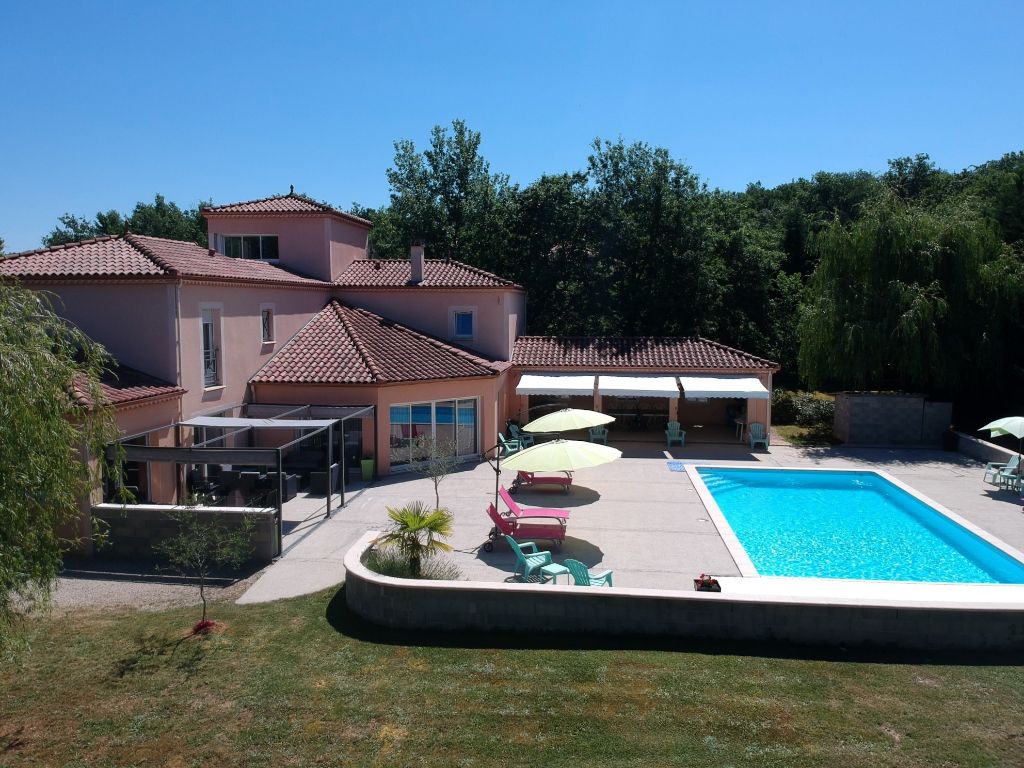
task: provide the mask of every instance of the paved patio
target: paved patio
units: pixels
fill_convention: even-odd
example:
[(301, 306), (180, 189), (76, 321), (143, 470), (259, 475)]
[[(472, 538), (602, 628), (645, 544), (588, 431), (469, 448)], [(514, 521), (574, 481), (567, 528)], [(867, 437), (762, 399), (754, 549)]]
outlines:
[[(1018, 549), (1024, 550), (1024, 514), (1019, 496), (981, 483), (983, 464), (957, 453), (907, 448), (800, 448), (779, 444), (753, 453), (741, 444), (698, 444), (669, 450), (647, 443), (615, 443), (625, 453), (622, 459), (605, 466), (576, 472), (572, 492), (524, 490), (515, 497), (522, 506), (562, 507), (572, 511), (566, 542), (555, 561), (571, 556), (594, 568), (613, 569), (616, 586), (690, 590), (693, 577), (703, 571), (723, 576), (740, 574), (685, 472), (669, 471), (667, 458), (688, 462), (882, 469)], [(433, 485), (428, 479), (413, 475), (395, 475), (362, 490), (328, 521), (301, 525), (285, 537), (285, 555), (269, 568), (238, 602), (259, 602), (315, 591), (341, 582), (344, 578), (343, 555), (366, 530), (387, 528), (386, 508), (414, 500), (433, 501)], [(458, 550), (451, 556), (467, 580), (504, 581), (510, 577), (515, 559), (502, 541), (488, 554), (481, 549), (491, 525), (485, 509), (494, 498), (494, 471), (483, 462), (452, 474), (441, 485), (441, 503), (455, 513), (455, 532), (450, 542)], [(285, 519), (306, 519), (323, 497), (298, 498), (289, 503)], [(510, 486), (514, 473), (502, 472), (502, 483)]]

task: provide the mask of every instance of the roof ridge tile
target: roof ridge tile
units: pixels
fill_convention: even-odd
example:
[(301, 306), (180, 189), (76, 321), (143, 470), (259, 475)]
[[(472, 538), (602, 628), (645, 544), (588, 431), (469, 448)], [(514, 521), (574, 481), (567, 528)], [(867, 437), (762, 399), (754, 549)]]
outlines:
[[(369, 220), (341, 210), (328, 203), (320, 201), (302, 193), (296, 193), (293, 187), (288, 194), (277, 194), (254, 199), (216, 205), (205, 205), (200, 208), (200, 213), (225, 214), (237, 213), (241, 214), (254, 215), (273, 213), (283, 214), (292, 213), (322, 213), (334, 215), (368, 226), (372, 228), (373, 223)], [(290, 210), (243, 210), (247, 207), (258, 206), (262, 204), (289, 200), (296, 200), (313, 207), (314, 211)]]
[[(124, 237), (125, 241), (152, 261), (159, 267), (172, 275), (178, 275), (179, 271), (172, 266), (162, 258), (157, 255), (151, 248), (144, 243), (137, 241), (140, 236), (133, 233), (127, 233)], [(153, 238), (163, 240), (165, 238)]]
[(0, 256), (0, 260), (6, 260), (21, 257), (59, 251), (68, 249), (72, 247), (109, 241), (124, 239), (122, 235), (106, 235), (77, 241), (73, 241), (39, 248), (4, 254)]
[(385, 378), (372, 356), (355, 329), (344, 312), (348, 307), (336, 299), (332, 299), (332, 304), (341, 323), (346, 333), (352, 341), (354, 347), (369, 371), (374, 380), (380, 380)]

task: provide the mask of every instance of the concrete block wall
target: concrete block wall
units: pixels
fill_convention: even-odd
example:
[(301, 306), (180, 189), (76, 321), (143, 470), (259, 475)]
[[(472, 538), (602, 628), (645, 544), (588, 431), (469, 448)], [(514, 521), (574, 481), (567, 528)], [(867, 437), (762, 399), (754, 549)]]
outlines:
[(953, 404), (945, 402), (928, 402), (922, 395), (873, 393), (839, 393), (836, 398), (833, 432), (837, 438), (850, 445), (883, 445), (892, 444), (937, 445), (950, 423)]
[[(108, 544), (95, 552), (97, 556), (114, 559), (139, 560), (156, 560), (154, 545), (176, 534), (178, 525), (167, 513), (179, 508), (168, 505), (139, 505), (97, 504), (92, 509), (92, 516), (108, 524)], [(247, 517), (254, 522), (253, 537), (254, 553), (250, 562), (268, 563), (277, 555), (277, 533), (276, 514), (274, 510), (241, 508), (216, 508), (198, 511), (200, 519), (217, 519), (229, 527), (241, 525), (242, 519)]]
[(959, 440), (958, 445), (959, 452), (967, 456), (986, 462), (996, 462), (1007, 463), (1015, 452), (1002, 447), (976, 438), (958, 431)]
[(398, 579), (377, 575), (362, 565), (361, 557), (378, 533), (369, 532), (346, 555), (346, 604), (357, 614), (374, 623), (397, 629), (467, 630), (662, 636), (729, 640), (780, 641), (808, 644), (878, 645), (919, 649), (1024, 649), (1024, 610), (992, 606), (896, 603), (880, 605), (839, 598), (822, 601), (804, 598), (763, 597), (661, 590), (473, 582), (435, 582)]

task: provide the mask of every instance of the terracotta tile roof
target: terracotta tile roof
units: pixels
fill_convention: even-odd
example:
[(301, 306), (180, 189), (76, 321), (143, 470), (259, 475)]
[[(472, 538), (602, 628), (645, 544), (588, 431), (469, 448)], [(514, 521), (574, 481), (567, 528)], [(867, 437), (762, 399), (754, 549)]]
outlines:
[(439, 288), (491, 288), (496, 287), (522, 289), (519, 285), (491, 273), (454, 260), (424, 260), (424, 280), (417, 284), (410, 284), (411, 274), (411, 263), (405, 259), (356, 259), (335, 281), (336, 286), (346, 288), (416, 287)]
[(288, 194), (235, 203), (205, 207), (200, 210), (204, 214), (240, 214), (244, 215), (263, 214), (330, 214), (369, 228), (373, 226), (370, 221), (341, 211), (333, 207), (292, 191)]
[(256, 383), (370, 384), (494, 375), (509, 364), (493, 362), (364, 310), (333, 300), (251, 378)]
[(513, 365), (535, 368), (584, 368), (588, 369), (619, 368), (678, 370), (721, 370), (780, 369), (776, 363), (701, 337), (567, 337), (523, 336), (516, 340), (512, 356)]
[(125, 238), (174, 274), (183, 277), (197, 279), (222, 279), (252, 282), (313, 285), (325, 285), (320, 281), (291, 273), (275, 265), (251, 259), (231, 258), (201, 247), (194, 243), (130, 234)]
[[(105, 373), (100, 382), (101, 389), (107, 402), (117, 407), (153, 398), (185, 394), (184, 389), (125, 366), (118, 366)], [(83, 388), (76, 383), (74, 395), (84, 405), (90, 405), (90, 400)]]
[(106, 237), (10, 255), (0, 260), (0, 275), (24, 278), (32, 278), (116, 276), (161, 276), (168, 273), (122, 237)]
[(85, 241), (15, 254), (0, 260), (0, 276), (45, 280), (97, 278), (186, 278), (313, 286), (325, 284), (313, 279), (293, 274), (272, 264), (250, 260), (230, 258), (201, 247), (194, 243), (132, 234)]

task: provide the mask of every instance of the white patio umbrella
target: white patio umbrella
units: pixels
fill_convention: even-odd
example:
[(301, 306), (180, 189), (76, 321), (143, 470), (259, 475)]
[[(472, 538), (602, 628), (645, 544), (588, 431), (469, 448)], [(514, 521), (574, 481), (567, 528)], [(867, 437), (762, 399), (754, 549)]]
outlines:
[(1006, 417), (991, 422), (980, 428), (979, 431), (990, 431), (991, 437), (997, 437), (1007, 435), (1017, 437), (1019, 442), (1018, 449), (1018, 453), (1024, 452), (1024, 417), (1018, 416)]
[(566, 408), (543, 416), (529, 423), (523, 427), (523, 431), (536, 433), (557, 432), (584, 429), (609, 423), (615, 420), (615, 417), (589, 410), (582, 409)]
[(605, 464), (621, 457), (622, 451), (608, 446), (580, 441), (558, 439), (548, 442), (538, 444), (518, 452), (502, 461), (503, 468), (526, 472), (569, 471)]

